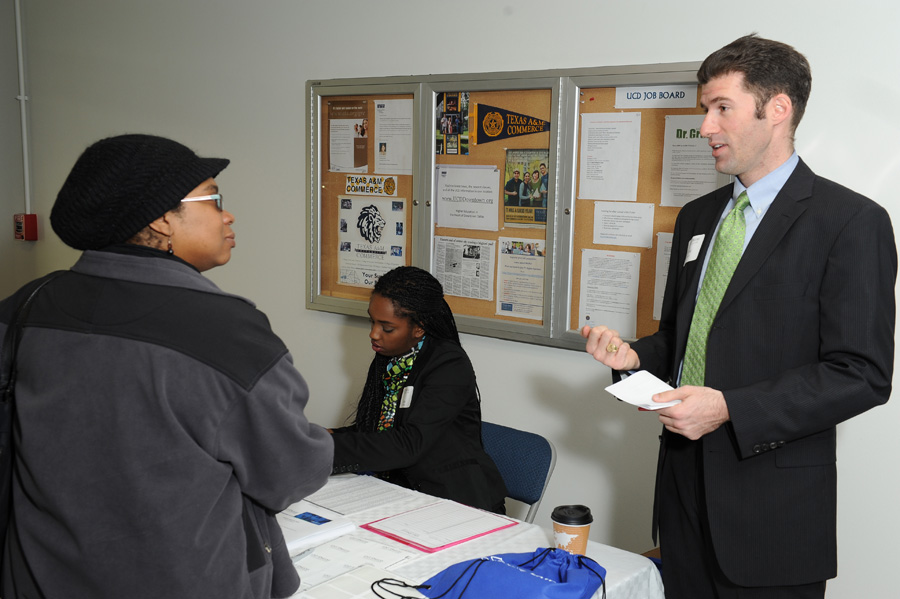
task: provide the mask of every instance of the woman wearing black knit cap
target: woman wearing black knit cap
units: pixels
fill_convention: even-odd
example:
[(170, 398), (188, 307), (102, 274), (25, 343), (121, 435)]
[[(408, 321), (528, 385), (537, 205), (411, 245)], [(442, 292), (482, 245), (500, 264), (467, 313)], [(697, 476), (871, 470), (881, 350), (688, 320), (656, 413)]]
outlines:
[(503, 514), (506, 491), (500, 472), (482, 447), (480, 402), (473, 368), (461, 345), (453, 315), (444, 298), (441, 284), (427, 271), (414, 267), (399, 267), (383, 275), (376, 283), (369, 302), (370, 340), (375, 353), (352, 426), (334, 429), (334, 472), (373, 472), (388, 481), (426, 493)]
[[(58, 273), (34, 296), (19, 346), (13, 508), (2, 564), (2, 597), (158, 598), (163, 597), (269, 598), (290, 596), (300, 586), (274, 514), (323, 486), (332, 468), (332, 437), (304, 417), (309, 390), (280, 339), (270, 329), (267, 318), (249, 300), (223, 292), (200, 272), (227, 263), (234, 247), (233, 215), (225, 209), (215, 177), (229, 164), (226, 159), (202, 158), (176, 141), (148, 135), (124, 135), (101, 140), (86, 149), (65, 181), (50, 215), (52, 228), (65, 243), (84, 252), (71, 270)], [(15, 312), (40, 279), (0, 303), (0, 337), (6, 332)]]

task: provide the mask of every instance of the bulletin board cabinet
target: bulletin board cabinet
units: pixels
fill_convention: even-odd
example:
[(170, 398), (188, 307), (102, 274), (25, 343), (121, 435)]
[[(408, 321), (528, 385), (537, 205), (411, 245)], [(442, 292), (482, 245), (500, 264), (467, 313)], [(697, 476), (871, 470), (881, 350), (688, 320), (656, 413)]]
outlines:
[(585, 346), (579, 332), (582, 324), (616, 324), (626, 337), (640, 337), (655, 332), (667, 260), (665, 253), (679, 208), (686, 201), (729, 181), (716, 173), (705, 140), (698, 138), (702, 115), (695, 75), (699, 62), (561, 70), (308, 81), (308, 281), (307, 308), (365, 317), (374, 280), (395, 266), (414, 265), (431, 271), (442, 283), (461, 332), (579, 350)]

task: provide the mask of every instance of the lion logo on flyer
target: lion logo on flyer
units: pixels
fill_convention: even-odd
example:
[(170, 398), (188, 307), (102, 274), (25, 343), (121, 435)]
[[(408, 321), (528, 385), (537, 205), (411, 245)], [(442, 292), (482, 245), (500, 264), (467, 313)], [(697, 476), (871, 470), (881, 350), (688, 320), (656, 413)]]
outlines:
[(491, 137), (496, 137), (503, 131), (504, 121), (503, 116), (497, 112), (490, 112), (483, 118), (483, 129), (486, 134)]
[(384, 190), (387, 195), (394, 195), (396, 190), (396, 183), (393, 177), (387, 177), (384, 182)]
[(386, 222), (375, 205), (370, 205), (361, 209), (358, 219), (357, 226), (363, 238), (370, 243), (374, 244), (380, 241), (383, 230), (386, 224)]

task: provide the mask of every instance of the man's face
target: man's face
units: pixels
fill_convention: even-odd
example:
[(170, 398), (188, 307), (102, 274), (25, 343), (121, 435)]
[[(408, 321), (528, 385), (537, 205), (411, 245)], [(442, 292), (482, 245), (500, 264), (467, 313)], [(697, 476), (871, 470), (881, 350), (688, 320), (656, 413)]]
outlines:
[(519, 171), (515, 171), (514, 170), (513, 175), (514, 180), (518, 181), (520, 177), (520, 175)]
[(540, 172), (542, 176), (546, 174), (547, 170), (545, 165), (541, 164), (539, 168), (540, 168)]
[(766, 105), (766, 113), (763, 119), (757, 118), (756, 98), (743, 85), (744, 73), (731, 73), (714, 79), (701, 87), (701, 105), (707, 111), (701, 127), (701, 136), (708, 138), (717, 171), (726, 174), (738, 176), (745, 186), (749, 186), (779, 166), (782, 148), (773, 142), (774, 129), (769, 117), (772, 100)]

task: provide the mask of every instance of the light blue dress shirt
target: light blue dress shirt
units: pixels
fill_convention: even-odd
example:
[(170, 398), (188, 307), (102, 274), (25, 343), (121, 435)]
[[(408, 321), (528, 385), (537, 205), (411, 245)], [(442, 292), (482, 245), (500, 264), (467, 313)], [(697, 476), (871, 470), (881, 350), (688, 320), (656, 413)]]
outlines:
[(744, 210), (746, 227), (742, 254), (746, 249), (750, 241), (767, 211), (782, 188), (799, 163), (799, 155), (795, 152), (783, 164), (749, 187), (744, 187), (739, 178), (735, 178), (732, 198), (727, 204), (722, 213), (704, 259), (697, 291), (698, 296), (704, 279), (714, 242), (722, 223), (735, 204), (736, 200), (742, 192), (746, 191), (750, 202)]

